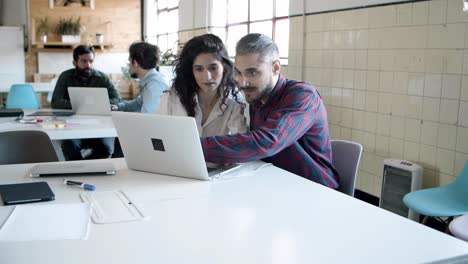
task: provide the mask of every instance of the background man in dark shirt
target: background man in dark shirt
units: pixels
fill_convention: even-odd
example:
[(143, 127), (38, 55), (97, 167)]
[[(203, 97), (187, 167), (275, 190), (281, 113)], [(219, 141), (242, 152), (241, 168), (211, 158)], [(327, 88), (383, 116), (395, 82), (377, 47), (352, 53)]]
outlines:
[[(115, 104), (121, 102), (120, 96), (118, 92), (114, 87), (107, 75), (102, 72), (93, 69), (94, 51), (92, 47), (80, 45), (73, 50), (73, 64), (76, 68), (67, 70), (60, 75), (54, 90), (51, 104), (53, 108), (66, 109), (72, 109), (68, 92), (68, 87), (107, 87), (110, 103)], [(113, 138), (98, 138), (96, 139), (82, 139), (64, 140), (62, 144), (63, 153), (66, 160), (78, 160), (83, 159), (81, 152), (82, 149), (92, 149), (92, 153), (85, 158), (90, 159), (109, 158), (113, 151)]]

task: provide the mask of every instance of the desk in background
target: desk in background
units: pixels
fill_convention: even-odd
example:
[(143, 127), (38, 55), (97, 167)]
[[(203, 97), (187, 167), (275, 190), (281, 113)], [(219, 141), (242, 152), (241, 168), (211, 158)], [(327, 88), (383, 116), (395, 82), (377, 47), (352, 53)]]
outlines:
[[(423, 263), (468, 254), (468, 243), (322, 186), (273, 166), (269, 166), (257, 171), (255, 175), (220, 181), (201, 181), (126, 170), (124, 159), (112, 159), (118, 169), (117, 176), (77, 177), (78, 180), (94, 184), (98, 191), (123, 190), (152, 217), (147, 221), (97, 225), (92, 224), (89, 240), (43, 241), (8, 243), (0, 243), (0, 263), (32, 263), (36, 262), (53, 263), (362, 263)], [(56, 195), (56, 203), (80, 203), (79, 194), (81, 190), (63, 185), (61, 178), (50, 178), (32, 179), (25, 176), (32, 164), (1, 166), (0, 184), (46, 180)], [(101, 162), (97, 160), (85, 162)]]

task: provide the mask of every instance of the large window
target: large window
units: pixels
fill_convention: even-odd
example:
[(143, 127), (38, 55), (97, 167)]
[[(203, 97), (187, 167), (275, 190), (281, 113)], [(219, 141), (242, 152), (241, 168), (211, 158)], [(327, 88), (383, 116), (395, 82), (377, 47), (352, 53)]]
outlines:
[(178, 29), (179, 17), (178, 13), (179, 9), (179, 0), (150, 0), (148, 3), (146, 15), (146, 41), (158, 45), (162, 53), (164, 53), (169, 50), (172, 50), (173, 54), (177, 52)]
[(227, 0), (227, 7), (226, 40), (228, 51), (231, 57), (235, 55), (235, 45), (240, 38), (249, 33), (260, 33), (268, 36), (272, 38), (278, 46), (282, 64), (287, 64), (289, 37), (289, 21), (288, 17), (289, 11), (289, 0)]

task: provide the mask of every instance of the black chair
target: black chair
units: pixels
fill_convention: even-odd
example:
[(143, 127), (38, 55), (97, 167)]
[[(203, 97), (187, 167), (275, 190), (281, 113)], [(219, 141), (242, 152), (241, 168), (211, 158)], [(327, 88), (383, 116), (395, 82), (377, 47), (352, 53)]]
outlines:
[(58, 157), (51, 141), (47, 134), (41, 131), (23, 131), (16, 131), (0, 132), (0, 165), (11, 164), (27, 163), (50, 162), (58, 161)]

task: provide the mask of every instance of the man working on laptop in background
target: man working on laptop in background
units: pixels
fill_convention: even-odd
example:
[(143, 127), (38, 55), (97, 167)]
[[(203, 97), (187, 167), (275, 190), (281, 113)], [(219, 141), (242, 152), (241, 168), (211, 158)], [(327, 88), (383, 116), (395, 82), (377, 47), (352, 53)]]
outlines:
[[(121, 102), (115, 105), (111, 105), (111, 110), (116, 111), (151, 113), (155, 112), (159, 105), (162, 93), (170, 87), (162, 74), (155, 70), (160, 61), (160, 51), (157, 46), (144, 42), (134, 42), (129, 48), (129, 72), (132, 78), (139, 78), (139, 82), (140, 94), (133, 100)], [(115, 140), (113, 158), (119, 157), (123, 157), (123, 153), (118, 138)]]
[(235, 61), (235, 73), (238, 84), (250, 106), (250, 131), (231, 135), (207, 137), (201, 139), (206, 162), (221, 163), (239, 163), (262, 159), (288, 171), (336, 190), (339, 185), (339, 177), (332, 164), (332, 158), (330, 138), (326, 111), (320, 95), (312, 85), (300, 81), (288, 80), (280, 74), (280, 65), (278, 48), (271, 38), (263, 35), (254, 33), (245, 36), (237, 43)]
[[(54, 90), (51, 104), (53, 108), (66, 109), (71, 109), (70, 98), (68, 92), (68, 87), (102, 87), (107, 88), (110, 102), (112, 104), (116, 104), (121, 101), (119, 93), (114, 87), (107, 75), (102, 72), (93, 69), (94, 51), (92, 47), (81, 45), (74, 49), (73, 54), (73, 64), (75, 68), (67, 70), (60, 75)], [(78, 160), (82, 159), (81, 150), (91, 148), (93, 152), (85, 159), (90, 159), (109, 158), (113, 151), (114, 138), (98, 138), (94, 139), (82, 139), (64, 140), (62, 144), (62, 150), (66, 160)]]

